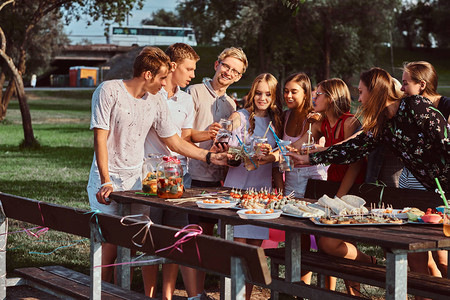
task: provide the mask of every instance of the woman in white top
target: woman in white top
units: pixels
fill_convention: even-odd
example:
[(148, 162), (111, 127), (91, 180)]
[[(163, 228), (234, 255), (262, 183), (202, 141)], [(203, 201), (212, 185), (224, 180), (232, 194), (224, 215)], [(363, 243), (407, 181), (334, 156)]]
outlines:
[[(288, 140), (293, 143), (302, 137), (309, 129), (310, 122), (315, 122), (309, 117), (310, 113), (314, 110), (311, 93), (311, 82), (308, 76), (302, 72), (292, 74), (286, 79), (283, 91), (284, 99), (289, 110), (286, 111), (283, 116), (284, 122), (283, 140)], [(305, 191), (308, 178), (322, 180), (327, 180), (327, 171), (325, 167), (320, 165), (306, 165), (293, 168), (293, 170), (285, 172), (285, 185), (284, 190), (286, 195), (294, 192), (294, 197), (303, 198)]]

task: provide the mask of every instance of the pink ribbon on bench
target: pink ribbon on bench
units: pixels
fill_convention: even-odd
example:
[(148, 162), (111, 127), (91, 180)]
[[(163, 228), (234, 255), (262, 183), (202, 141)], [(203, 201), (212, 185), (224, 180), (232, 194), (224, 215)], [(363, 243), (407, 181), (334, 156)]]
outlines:
[[(146, 215), (140, 214), (136, 215), (132, 215), (124, 216), (120, 221), (121, 224), (125, 226), (141, 225), (145, 225), (132, 237), (132, 243), (138, 247), (142, 247), (144, 244), (148, 236), (150, 239), (151, 244), (153, 249), (154, 249), (154, 244), (152, 236), (150, 229), (150, 227), (153, 223), (150, 218)], [(140, 242), (136, 242), (135, 239), (144, 231), (144, 235)], [(136, 221), (132, 219), (137, 217), (141, 217), (145, 219), (144, 221), (138, 222), (134, 222)], [(125, 223), (126, 220), (133, 221), (133, 223), (128, 223), (130, 224)]]
[[(182, 248), (183, 244), (196, 237), (197, 235), (202, 234), (203, 230), (199, 225), (193, 224), (191, 224), (184, 227), (175, 234), (174, 237), (177, 237), (182, 234), (187, 233), (179, 239), (172, 245), (168, 247), (155, 251), (155, 253), (161, 252), (167, 250), (172, 249), (170, 253), (175, 250), (177, 250), (182, 253), (183, 253), (183, 249)], [(201, 258), (197, 243), (195, 243), (197, 253), (199, 262), (201, 263)]]

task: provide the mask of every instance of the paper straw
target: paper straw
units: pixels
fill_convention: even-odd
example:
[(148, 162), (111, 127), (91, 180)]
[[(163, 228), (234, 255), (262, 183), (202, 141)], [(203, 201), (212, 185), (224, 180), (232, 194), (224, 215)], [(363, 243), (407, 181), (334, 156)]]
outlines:
[(311, 129), (312, 123), (309, 124), (308, 137), (308, 145), (310, 145), (311, 141), (311, 133), (312, 135)]
[(445, 194), (441, 187), (440, 183), (438, 179), (439, 178), (435, 178), (436, 183), (442, 199), (446, 208), (449, 208), (447, 200), (445, 196)]
[(249, 154), (245, 148), (245, 146), (237, 134), (236, 136), (244, 151), (248, 155), (249, 159), (255, 168), (257, 168), (256, 164), (254, 163), (252, 159), (251, 159)]
[(270, 121), (268, 126), (266, 130), (264, 135), (263, 136), (263, 140), (265, 138), (267, 134), (272, 123), (272, 121)]

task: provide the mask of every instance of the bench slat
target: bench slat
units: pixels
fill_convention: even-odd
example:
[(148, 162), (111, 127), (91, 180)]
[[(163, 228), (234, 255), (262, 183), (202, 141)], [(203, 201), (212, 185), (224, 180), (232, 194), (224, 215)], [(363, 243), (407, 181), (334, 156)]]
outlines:
[[(60, 277), (66, 278), (79, 284), (89, 287), (90, 285), (90, 276), (86, 275), (61, 266), (47, 266), (45, 267), (40, 267), (40, 269)], [(116, 285), (106, 282), (102, 282), (102, 291), (113, 294), (124, 299), (134, 300), (147, 299), (152, 299), (142, 294), (134, 292), (135, 291), (125, 290)]]
[[(302, 251), (302, 266), (311, 271), (327, 275), (331, 275), (368, 284), (385, 288), (386, 270), (384, 266), (358, 262), (328, 255), (318, 252)], [(413, 272), (408, 272), (408, 292), (415, 295), (440, 299), (450, 294), (450, 280)], [(266, 254), (278, 264), (284, 264), (284, 248), (270, 249), (266, 250)]]

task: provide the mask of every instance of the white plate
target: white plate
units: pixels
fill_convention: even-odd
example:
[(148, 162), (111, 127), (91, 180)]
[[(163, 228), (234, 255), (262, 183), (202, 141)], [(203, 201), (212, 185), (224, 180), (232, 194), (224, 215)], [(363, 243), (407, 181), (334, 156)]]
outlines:
[[(204, 203), (202, 199), (201, 201), (196, 201), (196, 203), (199, 208), (210, 209), (231, 208), (235, 206), (236, 206), (236, 202), (224, 203)], [(210, 200), (213, 201), (215, 200)]]
[(314, 224), (322, 226), (380, 226), (399, 225), (403, 225), (409, 223), (405, 220), (402, 220), (402, 223), (364, 223), (344, 224), (328, 224), (322, 223), (318, 220), (321, 218), (313, 217), (315, 218), (310, 218), (310, 219)]
[[(237, 212), (240, 218), (245, 219), (274, 219), (280, 217), (280, 216), (282, 212), (281, 210), (274, 210), (274, 213), (265, 213), (266, 209), (242, 209), (238, 211)], [(260, 214), (246, 214), (247, 211), (252, 211), (252, 210), (257, 211), (262, 213)]]
[(372, 213), (375, 215), (385, 216), (394, 217), (401, 219), (408, 219), (408, 217), (407, 213), (401, 213), (402, 209), (393, 209), (391, 213), (385, 213), (386, 209), (372, 209), (371, 212)]
[(312, 217), (310, 216), (307, 217), (295, 214), (293, 214), (282, 212), (282, 215), (293, 217), (297, 218), (306, 219), (308, 219)]

